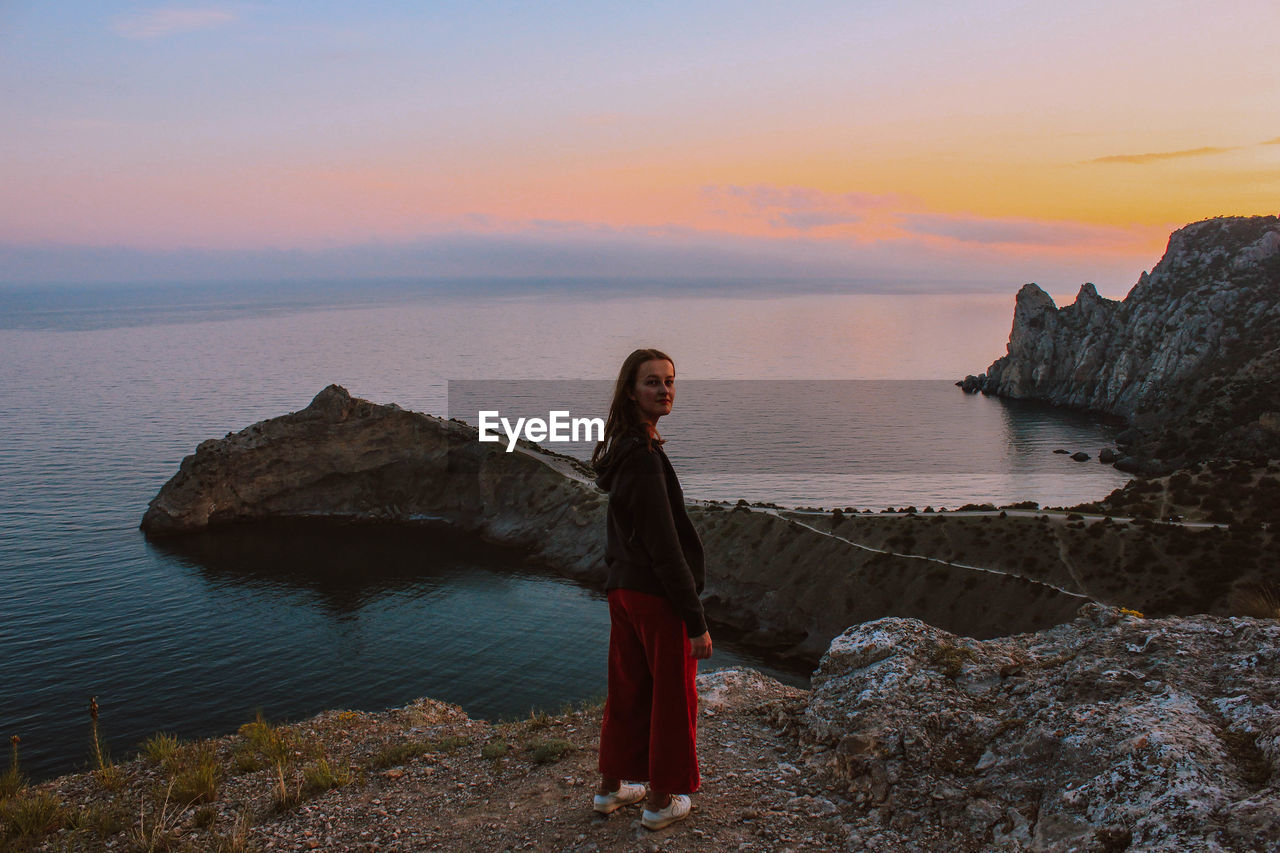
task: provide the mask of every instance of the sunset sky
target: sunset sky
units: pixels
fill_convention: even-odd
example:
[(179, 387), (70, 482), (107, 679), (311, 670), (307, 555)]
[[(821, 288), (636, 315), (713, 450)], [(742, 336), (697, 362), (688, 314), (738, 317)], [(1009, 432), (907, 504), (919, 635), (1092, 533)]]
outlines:
[(414, 276), (721, 277), (833, 282), (851, 289), (1002, 289), (1032, 279), (1063, 290), (1088, 278), (1116, 297), (1158, 259), (1171, 229), (1212, 215), (1280, 213), (1280, 4), (1273, 0), (845, 2), (246, 3), (0, 2), (0, 282)]

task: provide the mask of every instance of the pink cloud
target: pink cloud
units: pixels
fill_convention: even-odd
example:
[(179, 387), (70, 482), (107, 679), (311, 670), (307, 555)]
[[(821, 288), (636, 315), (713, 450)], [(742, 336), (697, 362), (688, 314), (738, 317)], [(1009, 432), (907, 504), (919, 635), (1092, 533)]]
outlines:
[(118, 35), (133, 39), (152, 39), (164, 37), (178, 33), (213, 28), (233, 22), (237, 18), (236, 14), (226, 9), (214, 8), (188, 8), (166, 7), (117, 18), (112, 27)]
[[(790, 230), (807, 231), (864, 222), (871, 216), (884, 213), (909, 201), (898, 194), (848, 193), (832, 193), (812, 188), (765, 185), (715, 186), (704, 188), (703, 193), (707, 198), (752, 216), (764, 216), (771, 227)], [(721, 207), (722, 215), (733, 215), (734, 211)]]

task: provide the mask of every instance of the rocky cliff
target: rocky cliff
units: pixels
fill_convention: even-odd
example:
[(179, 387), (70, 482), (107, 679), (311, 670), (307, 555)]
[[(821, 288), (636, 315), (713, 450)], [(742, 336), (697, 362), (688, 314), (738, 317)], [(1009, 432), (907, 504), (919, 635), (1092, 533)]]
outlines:
[(1007, 355), (994, 362), (983, 375), (965, 377), (965, 390), (1095, 410), (1124, 417), (1138, 429), (1134, 438), (1145, 455), (1177, 462), (1214, 455), (1280, 455), (1280, 217), (1218, 218), (1188, 225), (1172, 234), (1165, 255), (1149, 274), (1145, 272), (1122, 302), (1100, 298), (1092, 284), (1083, 285), (1074, 303), (1060, 308), (1036, 284), (1025, 285), (1018, 293)]
[[(564, 574), (596, 587), (602, 586), (606, 498), (576, 461), (525, 445), (508, 454), (497, 444), (478, 442), (474, 427), (351, 397), (344, 389), (330, 385), (300, 412), (264, 421), (221, 439), (204, 441), (152, 501), (141, 523), (148, 536), (173, 535), (242, 522), (289, 518), (322, 518), (413, 523), (435, 520), (523, 550)], [(748, 643), (815, 661), (846, 625), (887, 615), (910, 616), (967, 636), (985, 637), (1040, 628), (1067, 620), (1086, 597), (1037, 580), (871, 551), (771, 513), (694, 504), (689, 510), (708, 552), (707, 614), (718, 625), (741, 633)]]
[(1082, 607), (1080, 619), (1039, 633), (982, 642), (962, 639), (912, 620), (886, 619), (853, 627), (835, 639), (821, 663), (799, 728), (808, 770), (850, 800), (856, 825), (845, 849), (902, 850), (912, 849), (1081, 851), (1158, 850), (1276, 850), (1280, 820), (1280, 625), (1274, 620), (1207, 617), (1147, 620), (1093, 604)]

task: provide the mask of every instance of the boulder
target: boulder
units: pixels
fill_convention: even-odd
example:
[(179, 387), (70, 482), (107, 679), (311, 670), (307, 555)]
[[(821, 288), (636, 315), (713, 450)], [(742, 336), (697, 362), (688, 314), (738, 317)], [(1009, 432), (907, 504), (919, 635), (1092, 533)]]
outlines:
[(911, 619), (887, 618), (851, 627), (833, 640), (815, 675), (801, 733), (806, 765), (871, 824), (900, 836), (894, 849), (961, 850), (1263, 850), (1274, 844), (1280, 757), (1280, 624), (1272, 620), (1212, 617), (1147, 619), (1090, 603), (1074, 621), (1042, 632), (983, 641), (968, 640)]
[(1112, 464), (1116, 469), (1126, 473), (1140, 473), (1142, 469), (1141, 461), (1135, 457), (1126, 455), (1119, 458)]
[(1116, 445), (1120, 448), (1125, 448), (1138, 443), (1142, 438), (1142, 434), (1136, 429), (1131, 427), (1122, 431), (1116, 436), (1115, 441)]

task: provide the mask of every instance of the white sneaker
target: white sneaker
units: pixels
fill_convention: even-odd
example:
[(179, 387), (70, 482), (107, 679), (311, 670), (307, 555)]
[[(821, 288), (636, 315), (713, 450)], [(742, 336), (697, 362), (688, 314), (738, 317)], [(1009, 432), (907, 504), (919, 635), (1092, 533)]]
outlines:
[(689, 796), (681, 794), (672, 794), (670, 803), (665, 808), (655, 811), (644, 809), (642, 816), (642, 825), (649, 830), (659, 830), (688, 817), (691, 811), (691, 800)]
[(606, 795), (595, 794), (593, 804), (594, 810), (604, 814), (608, 814), (622, 807), (636, 803), (645, 798), (647, 792), (645, 784), (632, 784), (622, 783), (618, 790)]

